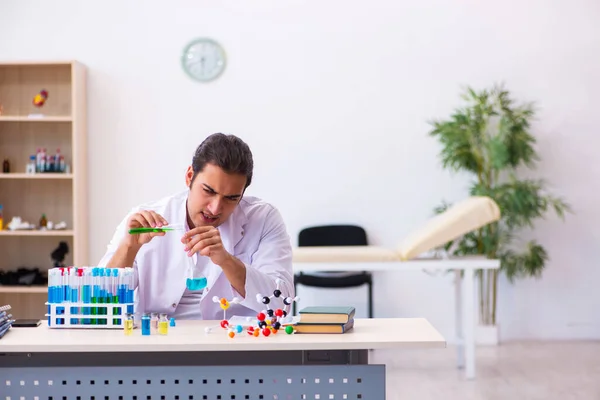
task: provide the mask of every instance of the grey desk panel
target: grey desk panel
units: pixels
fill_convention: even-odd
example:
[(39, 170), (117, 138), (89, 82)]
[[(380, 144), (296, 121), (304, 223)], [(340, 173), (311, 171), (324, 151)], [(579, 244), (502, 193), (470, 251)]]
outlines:
[(143, 366), (235, 366), (246, 365), (265, 366), (288, 365), (364, 365), (368, 364), (368, 350), (305, 350), (303, 351), (259, 351), (199, 352), (91, 352), (53, 353), (0, 353), (0, 368), (35, 367), (54, 367)]
[(284, 400), (309, 399), (361, 399), (380, 400), (385, 399), (385, 365), (313, 365), (263, 366), (141, 366), (119, 367), (40, 367), (0, 368), (0, 391), (2, 399), (19, 400), (119, 400), (213, 400), (271, 399)]

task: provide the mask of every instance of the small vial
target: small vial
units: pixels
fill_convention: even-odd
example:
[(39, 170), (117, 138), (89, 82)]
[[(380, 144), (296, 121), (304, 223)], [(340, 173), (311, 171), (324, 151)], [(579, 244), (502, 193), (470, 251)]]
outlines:
[(169, 322), (167, 318), (167, 314), (161, 313), (160, 316), (158, 323), (158, 333), (161, 335), (167, 335), (168, 333), (168, 328)]
[(148, 313), (144, 313), (141, 319), (142, 336), (143, 335), (150, 335), (151, 325), (150, 315)]
[(156, 334), (158, 331), (159, 314), (155, 312), (151, 313), (151, 325), (152, 333)]
[(124, 332), (126, 336), (131, 336), (133, 333), (133, 322), (134, 324), (133, 316), (131, 313), (127, 313), (126, 315), (124, 327)]

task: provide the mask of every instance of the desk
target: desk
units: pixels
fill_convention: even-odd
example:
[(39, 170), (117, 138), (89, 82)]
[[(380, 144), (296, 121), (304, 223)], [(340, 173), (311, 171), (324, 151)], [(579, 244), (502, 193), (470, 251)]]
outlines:
[[(475, 379), (475, 295), (474, 272), (479, 269), (498, 269), (500, 265), (500, 260), (492, 260), (480, 257), (470, 257), (451, 259), (421, 258), (408, 261), (393, 261), (393, 254), (388, 261), (369, 262), (360, 260), (361, 254), (365, 254), (361, 248), (347, 250), (343, 249), (338, 255), (335, 251), (330, 257), (341, 259), (340, 262), (333, 261), (321, 262), (313, 261), (303, 256), (306, 248), (301, 247), (294, 250), (294, 273), (302, 272), (307, 273), (321, 271), (368, 271), (372, 272), (383, 271), (441, 271), (453, 270), (455, 275), (455, 319), (457, 346), (457, 366), (465, 369), (465, 375), (467, 379)], [(326, 256), (329, 248), (323, 247), (316, 249)], [(369, 245), (368, 250), (378, 249)], [(351, 261), (356, 254), (358, 261)], [(315, 248), (308, 250), (314, 253)], [(366, 257), (370, 257), (367, 252)]]
[(229, 338), (224, 330), (216, 329), (207, 334), (204, 327), (217, 325), (220, 321), (179, 321), (176, 327), (170, 327), (168, 336), (142, 336), (138, 328), (132, 336), (125, 336), (122, 330), (50, 329), (44, 324), (37, 328), (12, 328), (0, 341), (0, 393), (13, 399), (60, 400), (64, 399), (127, 400), (280, 399), (385, 399), (385, 365), (373, 365), (368, 362), (368, 349), (445, 348), (445, 340), (426, 320), (418, 318), (383, 319), (356, 319), (354, 329), (342, 335), (322, 334), (286, 334), (282, 332), (266, 337), (254, 337), (244, 334)]

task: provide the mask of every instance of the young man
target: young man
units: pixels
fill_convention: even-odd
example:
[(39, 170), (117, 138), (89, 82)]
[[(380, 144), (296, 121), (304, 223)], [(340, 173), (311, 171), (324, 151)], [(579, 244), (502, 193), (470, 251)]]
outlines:
[[(134, 208), (119, 225), (99, 265), (111, 268), (134, 267), (136, 314), (148, 312), (166, 313), (170, 316), (181, 319), (223, 319), (223, 311), (213, 297), (232, 299), (237, 296), (242, 302), (230, 306), (226, 315), (254, 316), (266, 306), (257, 300), (257, 294), (271, 297), (280, 279), (281, 297), (271, 299), (271, 308), (283, 308), (283, 297), (294, 297), (291, 242), (280, 213), (271, 205), (257, 198), (244, 196), (245, 189), (252, 183), (253, 159), (248, 145), (235, 136), (216, 133), (204, 140), (197, 149), (185, 176), (186, 191)], [(182, 226), (181, 230), (157, 233), (129, 234), (130, 228), (147, 227), (159, 227), (167, 225)], [(186, 284), (192, 269), (194, 278), (207, 277), (206, 290), (190, 290)]]

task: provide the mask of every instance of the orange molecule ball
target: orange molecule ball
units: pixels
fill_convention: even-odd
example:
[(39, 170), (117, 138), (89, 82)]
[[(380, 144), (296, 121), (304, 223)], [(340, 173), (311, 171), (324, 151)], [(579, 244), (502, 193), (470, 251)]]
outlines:
[(230, 331), (228, 334), (229, 337), (232, 338), (236, 335), (235, 334), (233, 331)]
[(258, 329), (254, 330), (253, 335), (253, 336), (258, 337), (260, 333), (260, 331), (261, 330)]

